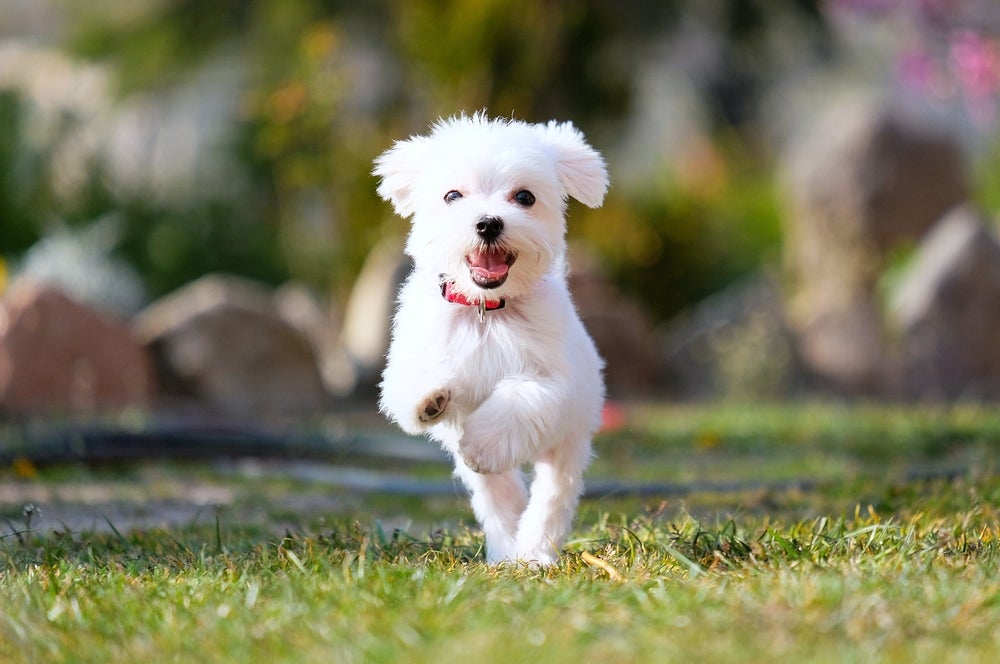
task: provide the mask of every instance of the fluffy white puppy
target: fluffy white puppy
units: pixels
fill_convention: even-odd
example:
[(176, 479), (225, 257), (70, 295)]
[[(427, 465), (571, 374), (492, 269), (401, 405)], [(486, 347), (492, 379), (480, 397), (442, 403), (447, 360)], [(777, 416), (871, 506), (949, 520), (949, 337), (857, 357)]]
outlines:
[[(593, 208), (601, 204), (609, 183), (604, 161), (571, 123), (531, 124), (477, 114), (438, 121), (427, 135), (399, 141), (376, 160), (374, 173), (382, 179), (377, 192), (413, 223), (405, 248), (415, 267), (401, 289), (381, 388), (380, 409), (409, 433), (427, 433), (455, 458), (456, 474), (470, 491), (474, 512), (485, 533), (487, 560), (552, 564), (569, 529), (582, 488), (582, 476), (591, 456), (591, 436), (599, 426), (604, 395), (601, 361), (576, 312), (566, 285), (565, 210), (570, 196)], [(533, 462), (530, 494), (521, 468)]]

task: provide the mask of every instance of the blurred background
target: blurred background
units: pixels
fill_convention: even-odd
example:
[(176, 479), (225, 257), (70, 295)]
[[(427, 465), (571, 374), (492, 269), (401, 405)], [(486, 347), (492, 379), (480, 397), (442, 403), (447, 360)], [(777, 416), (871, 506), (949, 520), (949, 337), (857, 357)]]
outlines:
[(529, 121), (572, 120), (608, 161), (613, 185), (603, 208), (569, 207), (574, 287), (579, 308), (608, 362), (609, 391), (614, 398), (777, 399), (809, 394), (925, 400), (994, 399), (1000, 395), (1000, 250), (992, 221), (1000, 204), (1000, 6), (991, 0), (618, 0), (375, 0), (360, 3), (306, 0), (0, 0), (0, 411), (9, 413), (187, 401), (232, 411), (320, 409), (347, 398), (372, 400), (395, 289), (406, 268), (399, 251), (407, 227), (376, 194), (371, 161), (394, 141), (422, 131), (439, 116), (483, 109)]

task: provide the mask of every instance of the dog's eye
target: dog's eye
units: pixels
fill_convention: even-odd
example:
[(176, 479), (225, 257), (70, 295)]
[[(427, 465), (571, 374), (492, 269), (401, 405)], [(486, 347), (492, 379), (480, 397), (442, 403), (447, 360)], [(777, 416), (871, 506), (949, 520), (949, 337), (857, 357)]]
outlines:
[(444, 201), (449, 204), (459, 199), (463, 198), (463, 195), (459, 192), (455, 190), (450, 190), (444, 197)]
[(513, 198), (517, 203), (525, 207), (531, 207), (535, 202), (535, 196), (530, 191), (522, 190), (516, 193)]

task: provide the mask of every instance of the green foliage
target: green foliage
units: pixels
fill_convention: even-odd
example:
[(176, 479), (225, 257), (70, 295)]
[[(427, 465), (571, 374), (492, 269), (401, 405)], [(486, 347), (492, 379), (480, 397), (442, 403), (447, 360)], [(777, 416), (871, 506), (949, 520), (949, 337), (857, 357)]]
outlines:
[(973, 173), (973, 186), (976, 202), (984, 210), (991, 214), (1000, 209), (1000, 138), (993, 138), (979, 160), (974, 164)]
[(0, 88), (0, 220), (0, 255), (17, 255), (31, 246), (48, 226), (59, 220), (72, 225), (87, 222), (104, 208), (103, 193), (97, 177), (89, 177), (75, 197), (70, 200), (63, 199), (57, 194), (54, 173), (58, 156), (56, 148), (77, 125), (79, 119), (68, 113), (55, 119), (55, 126), (50, 129), (54, 137), (51, 143), (41, 146), (33, 143), (28, 119), (34, 110), (21, 96), (13, 91)]
[[(571, 119), (611, 158), (636, 94), (638, 65), (677, 23), (684, 3), (633, 3), (577, 2), (389, 0), (362, 3), (279, 0), (135, 3), (104, 0), (65, 5), (68, 51), (111, 68), (119, 107), (145, 95), (178, 90), (215, 63), (229, 63), (220, 74), (237, 83), (238, 95), (224, 135), (212, 137), (215, 148), (234, 171), (231, 184), (181, 200), (161, 192), (124, 192), (109, 181), (101, 162), (89, 165), (94, 178), (87, 202), (58, 202), (50, 190), (47, 146), (12, 144), (21, 136), (15, 98), (0, 103), (0, 174), (0, 205), (4, 218), (3, 256), (15, 259), (54, 219), (87, 221), (115, 211), (125, 228), (120, 252), (145, 276), (150, 294), (162, 294), (209, 270), (228, 270), (273, 283), (292, 277), (343, 295), (371, 247), (383, 236), (404, 234), (405, 227), (375, 195), (371, 160), (394, 140), (422, 130), (437, 116), (484, 108), (528, 120)], [(683, 156), (665, 154), (661, 173), (650, 174), (654, 184), (640, 191), (618, 186), (612, 162), (612, 194), (602, 211), (573, 210), (573, 234), (594, 246), (615, 280), (664, 318), (772, 258), (779, 238), (769, 163), (739, 138), (722, 138), (706, 147), (711, 159), (682, 166)], [(757, 2), (719, 3), (701, 19), (714, 21), (729, 60), (765, 70), (768, 56), (760, 38), (771, 15)], [(739, 90), (711, 80), (702, 86), (711, 130), (722, 136), (739, 136), (754, 114), (729, 112), (730, 106), (749, 103), (758, 80), (743, 71)], [(783, 2), (779, 14), (813, 28), (820, 22), (813, 2)]]
[(20, 98), (12, 92), (0, 90), (0, 144), (0, 197), (0, 218), (5, 220), (0, 226), (0, 248), (5, 253), (22, 252), (36, 240), (36, 230), (26, 223), (26, 211), (31, 209), (35, 198), (40, 195), (32, 189), (47, 182), (40, 174), (40, 156), (25, 149), (23, 127), (23, 108)]
[(234, 133), (220, 142), (246, 182), (234, 184), (234, 190), (196, 201), (193, 206), (149, 205), (144, 201), (123, 201), (131, 232), (125, 248), (150, 278), (152, 292), (163, 292), (207, 271), (226, 270), (274, 283), (292, 276), (321, 287), (346, 287), (382, 229), (369, 171), (372, 153), (376, 150), (371, 121), (346, 109), (351, 102), (346, 22), (351, 14), (340, 7), (301, 1), (283, 2), (263, 1), (250, 3), (171, 3), (132, 14), (124, 21), (114, 21), (95, 13), (84, 13), (74, 37), (75, 49), (86, 56), (112, 61), (120, 72), (124, 92), (158, 88), (185, 81), (190, 71), (215, 56), (235, 52), (247, 79), (238, 116), (231, 119)]
[(211, 9), (194, 0), (165, 3), (124, 4), (113, 0), (90, 3), (72, 9), (76, 24), (71, 36), (72, 50), (85, 57), (100, 59), (113, 57), (118, 68), (120, 90), (125, 93), (144, 89), (154, 82), (161, 85), (183, 76), (184, 70), (200, 63), (216, 48), (219, 41), (248, 26), (255, 3), (227, 0), (211, 3)]
[[(430, 95), (430, 109), (439, 114), (451, 114), (457, 109), (473, 110), (486, 107), (495, 113), (512, 115), (531, 121), (543, 121), (568, 114), (585, 127), (621, 116), (628, 106), (632, 82), (623, 69), (629, 65), (629, 57), (622, 49), (622, 37), (636, 27), (628, 22), (632, 15), (626, 8), (599, 2), (563, 2), (539, 3), (528, 0), (482, 0), (472, 3), (455, 0), (436, 2), (398, 0), (393, 5), (393, 29), (399, 40), (402, 58), (413, 63), (410, 86)], [(646, 20), (659, 20), (670, 12), (670, 2), (647, 8)]]
[(250, 276), (266, 283), (277, 284), (288, 279), (290, 270), (283, 256), (274, 248), (279, 244), (278, 231), (271, 221), (247, 205), (239, 205), (230, 199), (202, 200), (195, 205), (167, 206), (148, 201), (132, 200), (118, 203), (115, 210), (126, 222), (123, 226), (118, 251), (141, 269), (149, 293), (162, 295), (209, 272), (225, 272)]
[(732, 141), (704, 146), (704, 159), (680, 172), (666, 171), (653, 184), (636, 193), (612, 191), (604, 206), (597, 211), (574, 209), (574, 227), (570, 234), (585, 239), (598, 253), (612, 278), (661, 321), (777, 258), (780, 245), (781, 219), (771, 172), (754, 162), (747, 149)]

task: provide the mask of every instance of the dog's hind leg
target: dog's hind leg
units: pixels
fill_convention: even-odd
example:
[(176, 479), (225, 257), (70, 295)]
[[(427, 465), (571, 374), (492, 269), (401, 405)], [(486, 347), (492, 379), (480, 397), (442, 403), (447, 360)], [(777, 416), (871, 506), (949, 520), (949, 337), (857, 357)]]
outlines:
[(487, 562), (491, 564), (516, 560), (515, 547), (517, 530), (519, 521), (528, 501), (527, 489), (523, 475), (519, 468), (499, 474), (482, 474), (472, 471), (457, 457), (456, 462), (456, 474), (462, 481), (470, 492), (473, 511), (485, 534)]
[(572, 524), (572, 520), (583, 489), (582, 475), (591, 457), (590, 437), (583, 437), (547, 450), (535, 464), (529, 504), (521, 517), (515, 542), (515, 554), (519, 561), (549, 565), (555, 561)]

